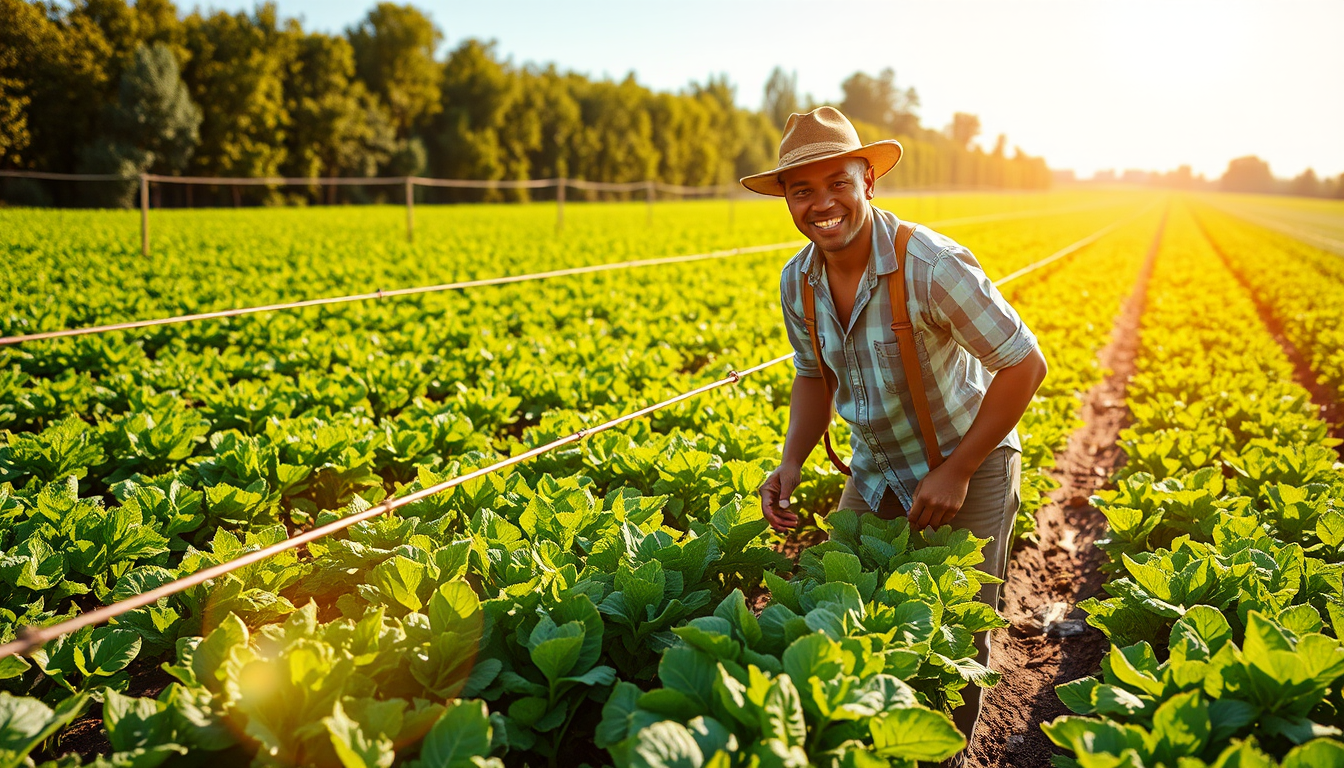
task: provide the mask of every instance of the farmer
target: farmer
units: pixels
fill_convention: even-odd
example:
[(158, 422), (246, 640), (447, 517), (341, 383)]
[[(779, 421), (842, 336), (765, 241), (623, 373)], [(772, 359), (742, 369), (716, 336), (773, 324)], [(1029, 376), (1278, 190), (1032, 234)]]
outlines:
[[(987, 277), (970, 251), (950, 238), (871, 205), (876, 181), (898, 163), (903, 147), (892, 139), (863, 145), (848, 118), (830, 106), (789, 117), (780, 146), (778, 168), (741, 179), (743, 186), (762, 194), (784, 197), (796, 227), (810, 240), (782, 269), (781, 303), (796, 370), (782, 463), (759, 488), (764, 516), (778, 532), (794, 528), (799, 520), (787, 501), (800, 480), (801, 465), (824, 435), (831, 460), (849, 475), (837, 508), (886, 517), (906, 516), (914, 530), (950, 525), (991, 540), (980, 569), (1002, 579), (1005, 572), (1009, 538), (1020, 499), (1020, 443), (1015, 427), (1048, 371), (1035, 337)], [(852, 475), (832, 449), (827, 432), (833, 405), (851, 428)], [(967, 703), (953, 713), (957, 726), (970, 738), (980, 711), (980, 690), (973, 684), (963, 691)], [(979, 599), (997, 608), (999, 586), (984, 584)], [(988, 632), (976, 636), (979, 663), (988, 664)], [(904, 303), (908, 318), (892, 310)]]

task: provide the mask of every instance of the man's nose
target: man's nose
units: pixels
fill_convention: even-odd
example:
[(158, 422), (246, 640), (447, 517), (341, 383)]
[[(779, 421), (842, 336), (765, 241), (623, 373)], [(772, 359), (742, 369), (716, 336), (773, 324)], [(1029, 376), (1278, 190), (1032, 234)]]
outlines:
[(830, 210), (833, 206), (836, 196), (834, 190), (827, 188), (823, 188), (815, 200), (814, 205), (814, 209), (818, 212), (825, 212)]

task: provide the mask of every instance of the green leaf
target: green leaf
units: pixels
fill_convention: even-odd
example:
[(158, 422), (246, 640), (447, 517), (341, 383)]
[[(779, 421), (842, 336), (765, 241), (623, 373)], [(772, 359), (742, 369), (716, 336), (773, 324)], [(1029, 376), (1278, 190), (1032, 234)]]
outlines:
[[(1139, 669), (1133, 664), (1125, 649), (1113, 645), (1108, 655), (1110, 671), (1119, 681), (1132, 688), (1150, 695), (1160, 695), (1163, 691), (1164, 685), (1152, 675)], [(1152, 655), (1146, 644), (1141, 644), (1146, 656)], [(1131, 647), (1130, 653), (1134, 653), (1139, 647)]]
[(538, 634), (544, 625), (555, 626), (545, 619), (533, 632), (530, 653), (533, 662), (552, 684), (564, 677), (574, 668), (580, 654), (585, 637), (584, 626), (578, 622), (569, 622), (554, 628), (549, 637), (539, 642)]
[(1298, 746), (1289, 751), (1281, 764), (1282, 768), (1321, 768), (1325, 766), (1339, 767), (1344, 765), (1344, 744), (1333, 739), (1319, 738)]
[(1142, 711), (1145, 707), (1145, 702), (1140, 697), (1121, 687), (1103, 684), (1099, 684), (1095, 688), (1092, 697), (1095, 711), (1100, 714), (1109, 715), (1128, 716)]
[(1246, 633), (1242, 648), (1242, 652), (1248, 662), (1268, 672), (1274, 670), (1274, 664), (1270, 654), (1281, 651), (1292, 652), (1292, 647), (1287, 638), (1280, 629), (1258, 612), (1254, 611), (1249, 613), (1246, 625)]
[(631, 717), (638, 708), (638, 701), (641, 696), (640, 688), (631, 683), (622, 681), (616, 684), (602, 709), (602, 718), (595, 732), (595, 743), (598, 748), (607, 749), (627, 738)]
[(1199, 755), (1207, 741), (1211, 730), (1208, 706), (1204, 702), (1199, 691), (1190, 691), (1170, 698), (1159, 706), (1153, 716), (1152, 736), (1155, 741), (1154, 754), (1169, 765), (1175, 763), (1178, 757)]
[(75, 645), (75, 662), (81, 672), (87, 676), (110, 676), (126, 668), (137, 656), (141, 647), (141, 638), (136, 632), (106, 626), (95, 629), (91, 640), (87, 646)]
[(1318, 538), (1328, 547), (1338, 550), (1344, 541), (1344, 512), (1337, 510), (1330, 510), (1318, 519), (1315, 530)]
[(661, 721), (642, 729), (635, 737), (630, 754), (629, 768), (701, 768), (705, 759), (694, 737), (684, 725), (670, 721)]
[(791, 747), (804, 745), (806, 741), (807, 726), (799, 693), (789, 675), (781, 675), (773, 680), (764, 700), (761, 727), (767, 737), (772, 737)]
[(939, 712), (921, 708), (910, 708), (887, 713), (873, 719), (869, 724), (876, 755), (887, 758), (935, 762), (948, 759), (966, 747), (966, 739), (957, 729), (950, 718)]
[(1088, 677), (1056, 686), (1056, 693), (1062, 703), (1072, 711), (1078, 714), (1092, 714), (1097, 710), (1092, 696), (1099, 684), (1095, 678)]
[(348, 716), (342, 707), (341, 702), (336, 701), (331, 715), (322, 719), (322, 724), (326, 729), (332, 746), (344, 768), (390, 768), (396, 757), (392, 739), (375, 735), (371, 738), (362, 730), (360, 724)]
[(665, 718), (686, 721), (705, 713), (704, 709), (683, 692), (672, 688), (658, 688), (643, 694), (639, 697), (637, 705), (639, 709), (648, 711)]
[(700, 712), (707, 713), (711, 711), (711, 703), (714, 698), (714, 685), (717, 675), (717, 663), (702, 653), (690, 647), (678, 646), (665, 651), (659, 665), (659, 678), (665, 686), (679, 691), (687, 696), (698, 707)]
[(420, 763), (427, 768), (468, 768), (474, 764), (472, 758), (483, 758), (488, 756), (491, 750), (491, 728), (488, 710), (483, 702), (471, 700), (458, 700), (447, 704), (445, 711), (426, 736), (420, 750)]
[(7, 765), (20, 765), (26, 757), (44, 741), (78, 717), (90, 700), (89, 694), (78, 694), (65, 699), (53, 710), (35, 698), (14, 696), (7, 692), (0, 690), (0, 759), (7, 761)]
[(125, 752), (144, 747), (152, 747), (164, 742), (172, 730), (171, 717), (164, 705), (154, 699), (125, 696), (109, 689), (104, 697), (103, 720), (113, 752)]
[(822, 633), (816, 633), (803, 636), (794, 641), (783, 653), (782, 661), (785, 672), (798, 684), (806, 685), (809, 678), (816, 677), (824, 681), (836, 679), (844, 672), (840, 647)]
[(822, 561), (826, 583), (835, 583), (840, 582), (852, 584), (857, 584), (863, 574), (862, 564), (857, 556), (853, 554), (836, 550), (826, 552), (823, 556)]
[(700, 749), (702, 754), (711, 756), (737, 752), (737, 741), (735, 736), (717, 720), (709, 717), (697, 717), (690, 720), (687, 724), (687, 729)]
[(424, 606), (418, 594), (422, 584), (429, 578), (429, 566), (399, 555), (397, 555), (381, 563), (370, 571), (367, 577), (369, 583), (377, 588), (378, 594), (386, 605), (399, 608), (405, 612), (418, 611)]
[(191, 658), (191, 669), (196, 679), (210, 691), (218, 694), (222, 689), (222, 678), (221, 667), (235, 647), (247, 645), (249, 634), (246, 625), (234, 613), (229, 613), (195, 648)]
[(431, 632), (438, 633), (450, 631), (465, 634), (479, 631), (480, 619), (480, 601), (475, 591), (467, 583), (460, 581), (452, 581), (441, 585), (429, 599), (428, 614)]
[(1223, 698), (1212, 701), (1209, 705), (1208, 715), (1210, 724), (1210, 742), (1216, 742), (1226, 740), (1254, 721), (1259, 714), (1259, 708), (1248, 702), (1231, 698)]

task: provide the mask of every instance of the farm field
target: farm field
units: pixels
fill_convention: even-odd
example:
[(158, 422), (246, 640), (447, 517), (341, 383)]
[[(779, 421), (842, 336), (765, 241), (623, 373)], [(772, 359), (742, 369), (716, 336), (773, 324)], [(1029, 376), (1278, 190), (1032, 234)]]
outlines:
[(1336, 201), (1291, 197), (1256, 195), (1229, 195), (1209, 198), (1204, 203), (1240, 216), (1249, 222), (1280, 233), (1338, 255), (1344, 255), (1344, 203)]
[[(1010, 623), (977, 601), (981, 541), (947, 529), (920, 534), (897, 522), (831, 514), (844, 480), (816, 450), (794, 497), (806, 520), (799, 536), (783, 540), (762, 521), (755, 489), (779, 459), (793, 371), (785, 361), (717, 390), (446, 491), (49, 644), (30, 658), (0, 658), (0, 763), (338, 765), (913, 765), (946, 760), (966, 743), (948, 715), (970, 685), (990, 687), (1015, 671), (976, 664), (972, 636)], [(1095, 466), (1111, 485), (1092, 500), (1111, 532), (1100, 541), (1107, 592), (1080, 604), (1106, 657), (1096, 675), (1062, 685), (1056, 700), (1075, 712), (1039, 731), (1080, 765), (1343, 765), (1344, 485), (1330, 414), (1311, 400), (1344, 395), (1344, 271), (1335, 255), (1201, 199), (1139, 191), (903, 196), (876, 203), (965, 243), (1038, 335), (1052, 371), (1023, 421), (1024, 502), (1015, 531), (1024, 548), (1040, 546), (1035, 520), (1059, 486), (1054, 462), (1083, 424), (1083, 396), (1111, 374), (1100, 357), (1137, 285), (1148, 284), (1118, 466)], [(0, 346), (0, 643), (311, 528), (530, 449), (788, 353), (778, 310), (778, 271), (795, 246), (755, 254)], [(1, 209), (0, 336), (798, 240), (778, 202), (713, 202), (569, 204), (561, 233), (550, 205), (417, 207), (415, 244), (406, 243), (402, 208), (152, 211), (155, 251), (141, 258), (134, 213)], [(1273, 334), (1279, 332), (1300, 355), (1297, 367)]]

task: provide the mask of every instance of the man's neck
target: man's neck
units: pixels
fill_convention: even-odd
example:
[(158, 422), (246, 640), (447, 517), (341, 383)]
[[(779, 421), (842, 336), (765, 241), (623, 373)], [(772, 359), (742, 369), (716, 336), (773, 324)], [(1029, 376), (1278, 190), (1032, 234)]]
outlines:
[(858, 234), (848, 246), (834, 252), (822, 251), (827, 268), (838, 277), (851, 277), (866, 270), (872, 251), (872, 235), (874, 223), (870, 208), (866, 221)]

